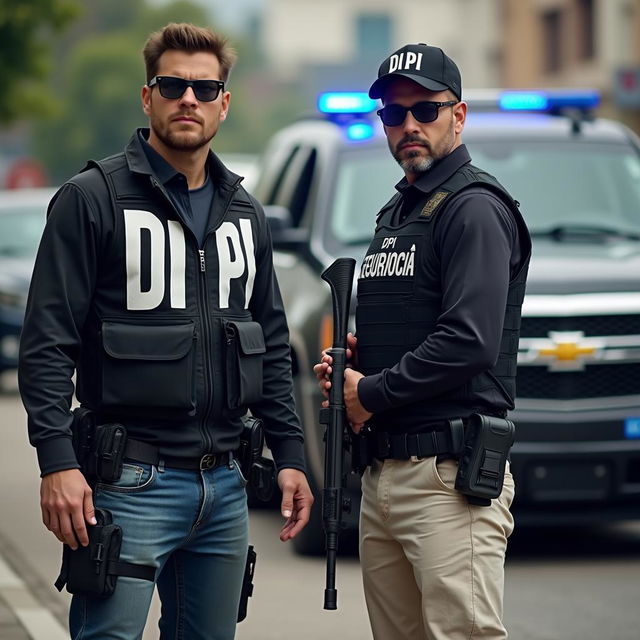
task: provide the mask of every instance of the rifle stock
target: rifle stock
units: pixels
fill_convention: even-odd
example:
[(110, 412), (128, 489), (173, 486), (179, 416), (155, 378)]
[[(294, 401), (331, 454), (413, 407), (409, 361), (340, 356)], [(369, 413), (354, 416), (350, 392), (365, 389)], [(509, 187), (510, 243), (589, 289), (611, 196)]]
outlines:
[(343, 390), (346, 356), (349, 309), (355, 264), (355, 260), (351, 258), (339, 258), (322, 273), (321, 277), (330, 285), (333, 305), (333, 345), (327, 352), (332, 358), (331, 386), (329, 393), (329, 407), (320, 410), (320, 423), (325, 425), (325, 480), (323, 492), (323, 523), (325, 534), (327, 563), (326, 572), (326, 584), (324, 596), (324, 609), (337, 610), (337, 590), (335, 586), (335, 573), (339, 531), (342, 523), (342, 513), (348, 507), (343, 497), (343, 488), (345, 484), (344, 461), (344, 451), (349, 439)]

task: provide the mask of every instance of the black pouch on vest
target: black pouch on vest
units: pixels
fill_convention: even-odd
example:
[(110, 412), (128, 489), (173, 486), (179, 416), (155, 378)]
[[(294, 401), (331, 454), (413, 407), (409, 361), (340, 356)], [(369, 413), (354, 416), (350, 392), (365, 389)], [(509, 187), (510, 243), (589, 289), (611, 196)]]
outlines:
[(103, 321), (101, 334), (103, 351), (101, 355), (102, 378), (101, 399), (103, 408), (143, 408), (147, 410), (170, 410), (193, 413), (195, 409), (195, 383), (194, 379), (196, 326), (191, 322), (172, 325), (140, 325), (109, 321)]
[(248, 599), (253, 595), (253, 579), (257, 557), (254, 547), (251, 544), (248, 549), (247, 561), (244, 574), (237, 618), (237, 622), (240, 622), (246, 618), (247, 612)]
[(263, 332), (260, 324), (252, 321), (240, 322), (224, 320), (225, 344), (227, 408), (231, 410), (246, 406), (261, 400), (263, 396), (263, 355), (266, 351)]
[(118, 575), (126, 576), (153, 581), (155, 577), (155, 567), (148, 565), (140, 565), (119, 561), (122, 538), (122, 528), (113, 523), (111, 513), (103, 509), (96, 509), (97, 524), (88, 526), (89, 543), (87, 547), (80, 546), (74, 551), (68, 545), (64, 544), (61, 572), (54, 586), (60, 591), (65, 585), (69, 593), (97, 598), (104, 598), (112, 595), (116, 587)]
[(472, 414), (465, 429), (465, 442), (460, 457), (455, 484), (455, 488), (466, 496), (469, 503), (484, 506), (488, 506), (492, 500), (500, 495), (502, 490), (507, 459), (515, 438), (515, 424), (507, 419), (477, 414)]

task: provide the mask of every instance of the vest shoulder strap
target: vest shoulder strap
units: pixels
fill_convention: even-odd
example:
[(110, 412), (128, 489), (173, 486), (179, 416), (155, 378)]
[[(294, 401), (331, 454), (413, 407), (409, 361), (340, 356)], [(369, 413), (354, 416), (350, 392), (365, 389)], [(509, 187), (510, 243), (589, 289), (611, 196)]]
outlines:
[(380, 222), (385, 214), (389, 212), (394, 210), (397, 203), (401, 197), (401, 194), (397, 192), (391, 198), (380, 210), (376, 216), (376, 225)]
[(442, 210), (443, 206), (452, 199), (454, 195), (468, 188), (475, 186), (482, 186), (496, 195), (519, 219), (520, 215), (517, 203), (497, 180), (490, 174), (468, 163), (457, 171), (434, 190), (425, 204), (419, 217), (433, 220), (438, 212)]

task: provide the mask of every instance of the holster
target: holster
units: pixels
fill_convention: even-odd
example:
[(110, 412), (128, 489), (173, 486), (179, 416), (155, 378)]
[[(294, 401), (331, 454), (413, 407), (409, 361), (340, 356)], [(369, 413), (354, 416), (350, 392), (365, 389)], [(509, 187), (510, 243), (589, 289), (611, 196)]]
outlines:
[(240, 447), (238, 451), (238, 460), (243, 474), (259, 500), (267, 502), (272, 498), (275, 485), (275, 464), (272, 460), (263, 456), (264, 438), (264, 430), (262, 421), (258, 418), (250, 417), (244, 420), (243, 430), (240, 437)]
[(93, 413), (85, 408), (76, 408), (74, 412), (74, 421), (72, 426), (73, 444), (78, 462), (84, 475), (90, 483), (97, 481), (109, 483), (117, 482), (121, 475), (127, 440), (127, 432), (123, 425), (115, 423), (96, 425)]
[(490, 505), (492, 499), (499, 497), (502, 490), (507, 459), (515, 438), (515, 425), (509, 419), (477, 414), (471, 414), (465, 427), (465, 440), (459, 459), (455, 488), (466, 496), (471, 504), (486, 506)]
[(244, 574), (237, 618), (237, 622), (240, 622), (246, 618), (247, 612), (248, 599), (253, 595), (253, 579), (257, 557), (254, 547), (251, 544), (248, 549), (247, 559)]
[(87, 547), (80, 546), (74, 551), (68, 545), (64, 544), (61, 571), (54, 585), (60, 592), (65, 585), (69, 593), (97, 598), (106, 598), (113, 594), (116, 587), (118, 575), (153, 581), (155, 577), (155, 567), (148, 565), (141, 565), (119, 561), (122, 539), (122, 528), (112, 522), (112, 513), (103, 509), (96, 509), (97, 524), (88, 526), (89, 543)]

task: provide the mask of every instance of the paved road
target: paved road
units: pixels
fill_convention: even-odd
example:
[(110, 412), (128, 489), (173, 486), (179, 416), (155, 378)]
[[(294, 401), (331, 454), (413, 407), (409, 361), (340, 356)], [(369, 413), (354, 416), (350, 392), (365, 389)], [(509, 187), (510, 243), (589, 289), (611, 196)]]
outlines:
[[(552, 530), (521, 531), (513, 537), (508, 557), (505, 604), (508, 625), (514, 640), (637, 640), (640, 636), (640, 525), (628, 525), (605, 531)], [(38, 497), (39, 482), (34, 452), (26, 441), (25, 417), (16, 393), (0, 394), (0, 505), (0, 639), (5, 640), (26, 640), (30, 635), (18, 628), (16, 610), (30, 626), (35, 640), (59, 640), (69, 598), (51, 587), (59, 567), (59, 544), (40, 524)], [(249, 616), (238, 628), (237, 640), (327, 640), (370, 640), (356, 557), (339, 559), (338, 569), (339, 611), (323, 611), (324, 558), (300, 558), (276, 537), (281, 523), (277, 513), (253, 510), (251, 518), (252, 540), (258, 551), (255, 594), (249, 605)], [(151, 613), (145, 640), (156, 639), (157, 602)], [(14, 388), (13, 378), (4, 380), (9, 389)]]

